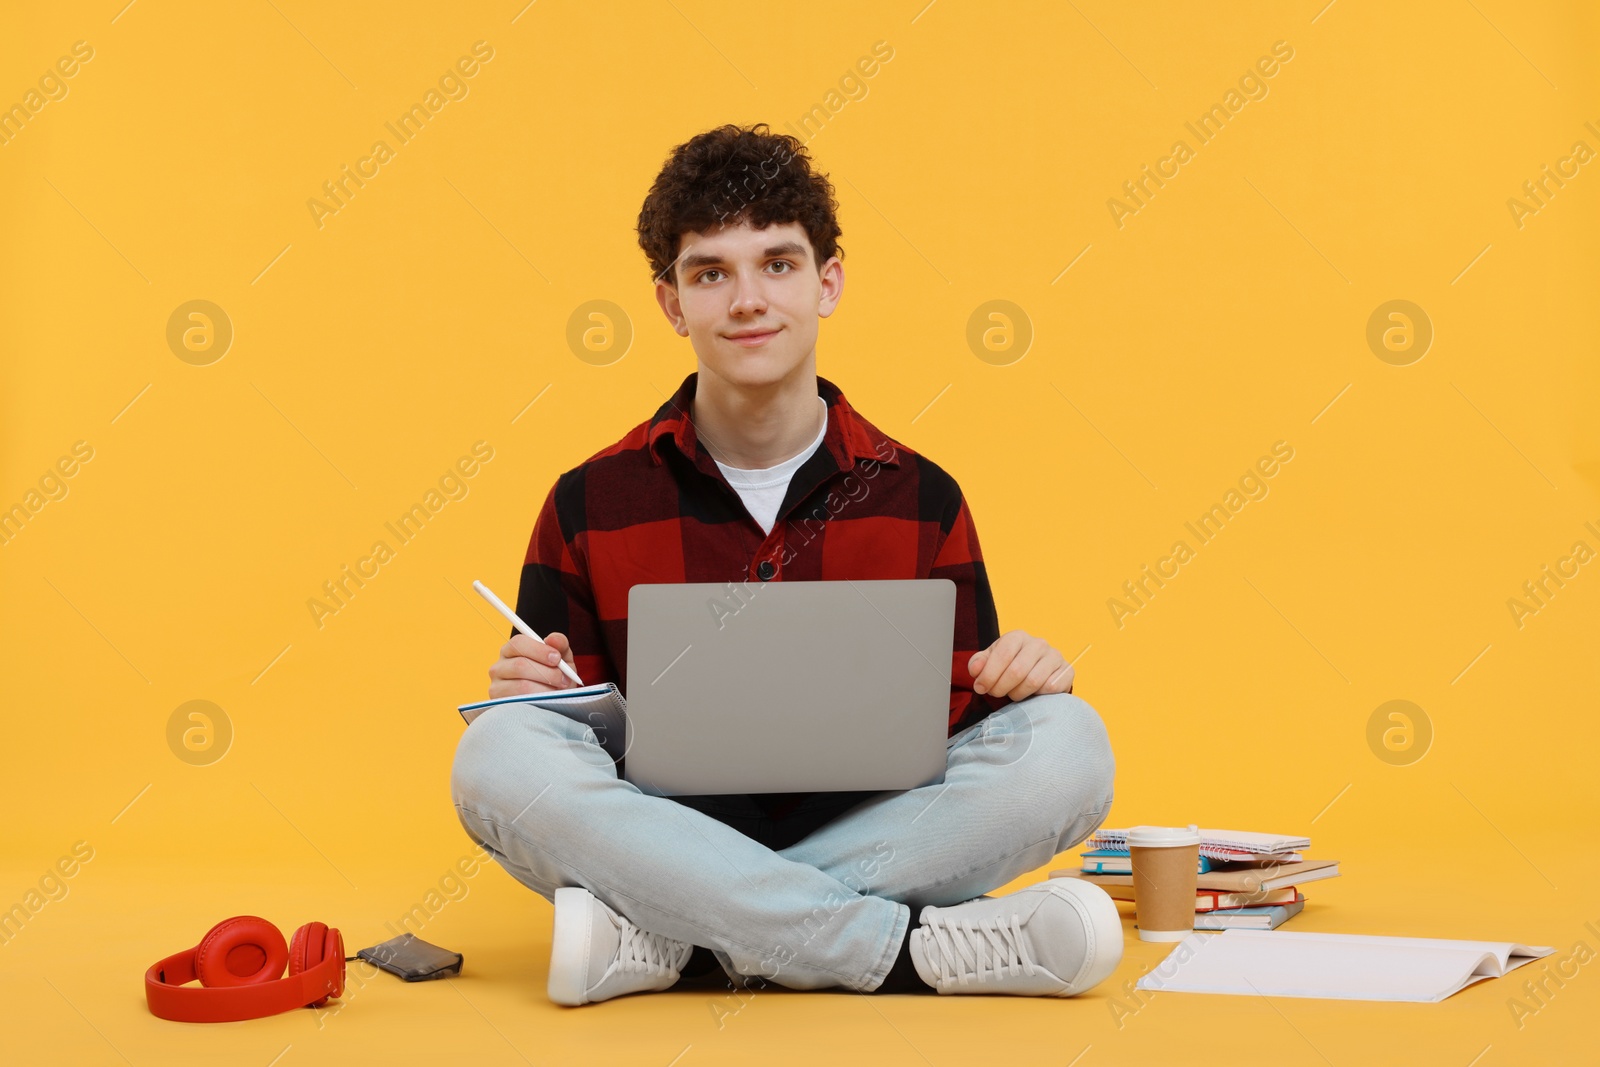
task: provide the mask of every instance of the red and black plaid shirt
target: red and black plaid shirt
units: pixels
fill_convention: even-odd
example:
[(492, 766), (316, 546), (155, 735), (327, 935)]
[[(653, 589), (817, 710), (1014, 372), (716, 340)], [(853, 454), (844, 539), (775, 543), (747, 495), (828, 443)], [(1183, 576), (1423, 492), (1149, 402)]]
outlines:
[(950, 737), (1010, 702), (974, 692), (968, 660), (999, 637), (997, 614), (972, 517), (956, 481), (944, 469), (878, 430), (855, 411), (835, 384), (818, 376), (818, 391), (827, 404), (828, 420), (821, 447), (794, 473), (770, 534), (763, 531), (698, 440), (688, 413), (699, 373), (694, 371), (650, 419), (558, 479), (542, 503), (521, 574), (517, 612), (537, 633), (564, 633), (571, 641), (577, 672), (588, 685), (612, 680), (627, 694), (628, 590), (637, 583), (658, 583), (949, 578), (957, 589), (948, 724)]

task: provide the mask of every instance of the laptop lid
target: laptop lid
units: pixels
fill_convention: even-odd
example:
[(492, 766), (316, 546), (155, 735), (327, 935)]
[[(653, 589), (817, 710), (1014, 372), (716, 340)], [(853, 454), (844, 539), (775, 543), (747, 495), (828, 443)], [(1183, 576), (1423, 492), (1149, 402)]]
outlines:
[(956, 589), (950, 579), (637, 584), (629, 591), (628, 676), (625, 778), (648, 794), (669, 795), (907, 789), (942, 781), (946, 763)]

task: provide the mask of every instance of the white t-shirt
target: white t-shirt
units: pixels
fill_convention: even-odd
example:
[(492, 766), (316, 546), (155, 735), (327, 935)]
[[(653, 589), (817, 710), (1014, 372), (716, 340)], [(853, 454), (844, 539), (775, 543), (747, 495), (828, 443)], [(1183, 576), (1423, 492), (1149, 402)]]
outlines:
[(763, 469), (742, 469), (728, 466), (714, 459), (722, 473), (741, 498), (747, 509), (766, 533), (770, 533), (779, 509), (793, 475), (821, 446), (827, 429), (826, 402), (819, 394), (818, 399), (824, 410), (822, 425), (813, 441), (802, 452), (778, 465)]

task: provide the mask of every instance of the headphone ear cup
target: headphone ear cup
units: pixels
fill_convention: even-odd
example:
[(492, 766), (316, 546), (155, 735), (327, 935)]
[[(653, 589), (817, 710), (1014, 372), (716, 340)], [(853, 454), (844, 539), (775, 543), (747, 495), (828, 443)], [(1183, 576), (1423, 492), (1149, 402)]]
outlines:
[[(288, 972), (291, 976), (306, 972), (324, 962), (328, 957), (330, 949), (336, 950), (341, 960), (336, 988), (332, 996), (339, 996), (343, 991), (342, 940), (337, 930), (332, 930), (321, 922), (312, 922), (299, 927), (294, 933), (289, 949)], [(326, 1004), (329, 997), (325, 996), (308, 1006), (320, 1007)]]
[(229, 918), (215, 925), (202, 939), (195, 952), (194, 970), (203, 987), (224, 987), (257, 984), (275, 980), (282, 975), (289, 956), (288, 948), (282, 934), (274, 925), (259, 917), (246, 915)]
[(346, 973), (345, 950), (341, 932), (336, 928), (329, 928), (328, 933), (327, 945), (325, 951), (327, 955), (338, 959), (339, 963), (336, 970), (334, 987), (331, 996), (335, 998), (342, 997), (344, 990)]
[(288, 974), (292, 976), (305, 972), (322, 961), (328, 927), (319, 922), (313, 922), (301, 926), (295, 931), (289, 947)]

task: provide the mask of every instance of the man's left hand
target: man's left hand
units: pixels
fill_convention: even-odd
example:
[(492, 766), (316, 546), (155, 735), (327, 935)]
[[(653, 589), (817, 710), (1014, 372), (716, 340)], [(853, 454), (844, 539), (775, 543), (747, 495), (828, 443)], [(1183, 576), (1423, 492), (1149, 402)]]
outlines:
[(1004, 634), (987, 649), (976, 652), (969, 661), (969, 671), (975, 678), (974, 692), (1018, 701), (1039, 693), (1071, 693), (1075, 669), (1043, 638), (1032, 636), (1021, 630), (1014, 630)]

